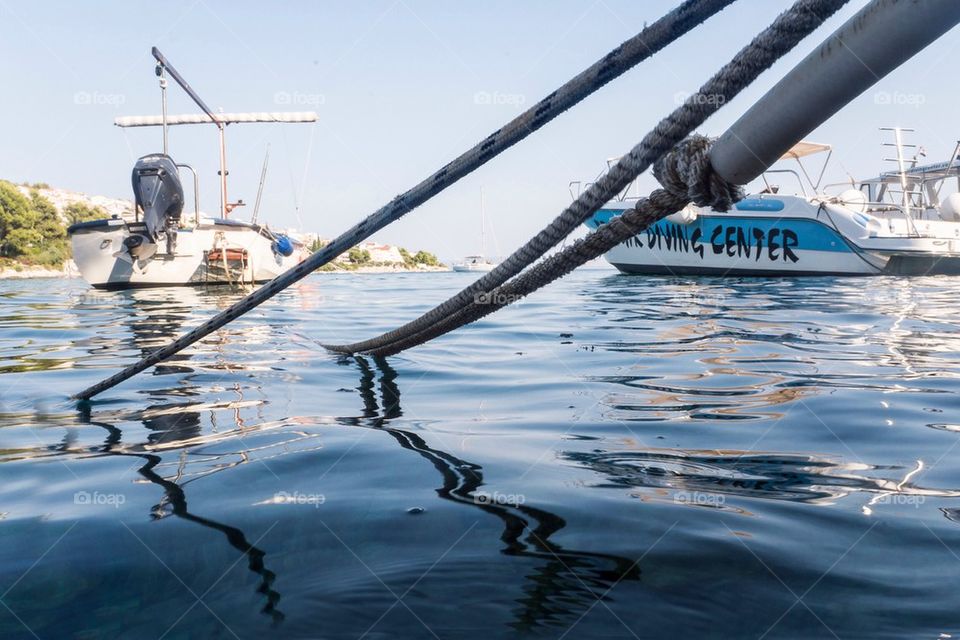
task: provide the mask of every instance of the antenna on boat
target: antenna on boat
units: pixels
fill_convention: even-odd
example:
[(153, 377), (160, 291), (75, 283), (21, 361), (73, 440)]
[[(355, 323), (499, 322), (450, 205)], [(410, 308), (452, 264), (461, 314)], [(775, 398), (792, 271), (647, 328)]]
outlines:
[[(908, 225), (914, 234), (918, 235), (911, 213), (911, 206), (909, 185), (907, 177), (907, 161), (904, 152), (905, 147), (916, 148), (914, 144), (904, 144), (903, 139), (903, 133), (914, 132), (914, 129), (895, 127), (881, 127), (880, 131), (891, 131), (894, 135), (894, 143), (883, 143), (883, 146), (894, 146), (898, 155), (894, 158), (885, 158), (884, 161), (896, 162), (898, 169), (897, 174), (900, 180), (902, 200), (902, 206)], [(917, 156), (915, 155), (910, 169), (917, 165)]]
[(226, 218), (230, 209), (227, 199), (227, 176), (225, 142), (225, 123), (218, 118), (186, 81), (160, 52), (158, 48), (154, 46), (150, 52), (157, 61), (158, 74), (161, 78), (161, 88), (163, 92), (164, 134), (164, 152), (166, 153), (167, 142), (166, 137), (166, 86), (164, 71), (168, 73), (203, 111), (218, 128), (219, 132), (220, 151), (221, 203), (221, 217)]
[(268, 143), (266, 151), (261, 173), (258, 189), (251, 221), (254, 225), (256, 223), (261, 202), (261, 198), (266, 176), (269, 158), (269, 145)]

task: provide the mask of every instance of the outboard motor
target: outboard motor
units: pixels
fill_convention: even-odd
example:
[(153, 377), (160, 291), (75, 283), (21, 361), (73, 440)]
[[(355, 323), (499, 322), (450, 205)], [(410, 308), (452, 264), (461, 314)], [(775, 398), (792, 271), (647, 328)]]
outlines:
[(158, 153), (141, 157), (137, 162), (132, 173), (132, 184), (135, 197), (135, 205), (143, 211), (143, 219), (146, 229), (147, 240), (156, 244), (161, 235), (166, 235), (168, 253), (174, 253), (176, 241), (176, 232), (179, 227), (184, 201), (183, 191), (177, 168), (172, 158), (165, 154)]

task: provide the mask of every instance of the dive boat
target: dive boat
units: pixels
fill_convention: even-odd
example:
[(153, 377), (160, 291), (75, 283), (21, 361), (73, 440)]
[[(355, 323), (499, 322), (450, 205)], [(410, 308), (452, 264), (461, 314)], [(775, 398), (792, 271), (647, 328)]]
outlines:
[[(250, 284), (266, 282), (302, 261), (309, 253), (302, 243), (256, 222), (263, 183), (262, 175), (255, 209), (250, 222), (228, 217), (231, 211), (245, 204), (240, 200), (230, 203), (227, 197), (227, 172), (224, 134), (227, 125), (238, 123), (288, 123), (316, 121), (316, 113), (213, 113), (157, 49), (153, 48), (162, 96), (162, 116), (117, 117), (115, 124), (121, 127), (160, 126), (163, 132), (163, 152), (145, 155), (137, 160), (131, 175), (135, 200), (132, 219), (116, 217), (73, 224), (68, 229), (74, 260), (83, 278), (95, 288), (118, 289), (140, 287), (218, 284)], [(219, 130), (220, 185), (220, 216), (212, 218), (201, 215), (199, 207), (199, 180), (192, 165), (176, 162), (168, 153), (168, 126), (213, 123)], [(167, 115), (167, 75), (176, 81), (202, 110), (201, 114)], [(194, 199), (194, 216), (184, 215), (184, 194), (180, 170), (191, 173)]]
[[(613, 248), (605, 256), (612, 266), (627, 274), (750, 276), (883, 275), (929, 275), (960, 274), (960, 192), (942, 196), (941, 189), (955, 179), (960, 187), (960, 142), (947, 162), (919, 165), (922, 149), (907, 159), (903, 137), (910, 129), (890, 128), (894, 139), (896, 169), (866, 180), (819, 186), (832, 152), (830, 145), (801, 141), (779, 160), (796, 162), (800, 168), (771, 168), (763, 176), (764, 189), (739, 201), (728, 213), (690, 205)], [(593, 230), (637, 204), (634, 184), (619, 197), (604, 205), (586, 224)], [(812, 180), (801, 159), (817, 154), (827, 154), (817, 180)], [(786, 196), (773, 181), (777, 175), (787, 175), (799, 182), (799, 192)], [(571, 192), (582, 186), (573, 182)]]

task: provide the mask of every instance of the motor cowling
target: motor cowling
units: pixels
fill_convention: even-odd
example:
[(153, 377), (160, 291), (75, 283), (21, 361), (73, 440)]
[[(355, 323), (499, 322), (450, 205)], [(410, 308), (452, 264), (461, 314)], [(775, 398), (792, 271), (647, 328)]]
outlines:
[(132, 173), (132, 184), (137, 208), (143, 211), (143, 219), (149, 239), (155, 243), (169, 231), (174, 236), (180, 222), (184, 201), (183, 190), (176, 165), (171, 157), (165, 154), (151, 154), (138, 159)]

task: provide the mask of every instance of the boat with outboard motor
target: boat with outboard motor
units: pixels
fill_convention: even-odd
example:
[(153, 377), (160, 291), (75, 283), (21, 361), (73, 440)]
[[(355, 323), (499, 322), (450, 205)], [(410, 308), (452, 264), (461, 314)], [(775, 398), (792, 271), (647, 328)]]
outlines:
[[(213, 113), (158, 50), (153, 48), (162, 96), (162, 116), (117, 117), (115, 124), (121, 127), (160, 126), (163, 131), (163, 152), (146, 155), (138, 159), (131, 175), (135, 200), (132, 220), (116, 217), (73, 224), (68, 229), (74, 260), (83, 278), (95, 287), (112, 289), (157, 286), (218, 284), (250, 284), (268, 281), (302, 261), (309, 253), (302, 243), (256, 222), (260, 196), (250, 222), (229, 218), (230, 212), (244, 204), (241, 200), (231, 203), (227, 197), (227, 175), (224, 133), (227, 124), (260, 122), (279, 123), (315, 122), (316, 114), (312, 112), (286, 113)], [(202, 216), (199, 207), (199, 180), (191, 165), (176, 162), (168, 153), (168, 126), (214, 123), (219, 130), (220, 156), (220, 216), (215, 218)], [(166, 93), (168, 75), (178, 83), (205, 113), (168, 116)], [(180, 170), (189, 171), (193, 179), (194, 213), (192, 219), (184, 214), (184, 194)]]
[[(745, 276), (861, 275), (960, 275), (960, 193), (942, 194), (946, 183), (954, 181), (960, 190), (960, 141), (948, 161), (921, 165), (922, 147), (909, 159), (904, 150), (915, 147), (902, 141), (909, 129), (889, 128), (894, 137), (896, 169), (872, 179), (820, 186), (833, 149), (828, 145), (802, 141), (781, 157), (781, 161), (795, 161), (800, 169), (774, 167), (763, 174), (764, 189), (738, 202), (728, 213), (692, 205), (664, 219), (609, 251), (605, 258), (624, 274), (645, 274)], [(637, 204), (636, 184), (604, 206), (585, 224), (593, 230)], [(785, 196), (773, 181), (778, 174), (792, 176), (799, 184), (799, 192)], [(820, 154), (827, 154), (817, 180), (812, 179), (801, 159)], [(573, 182), (570, 190), (578, 192), (584, 185)]]

